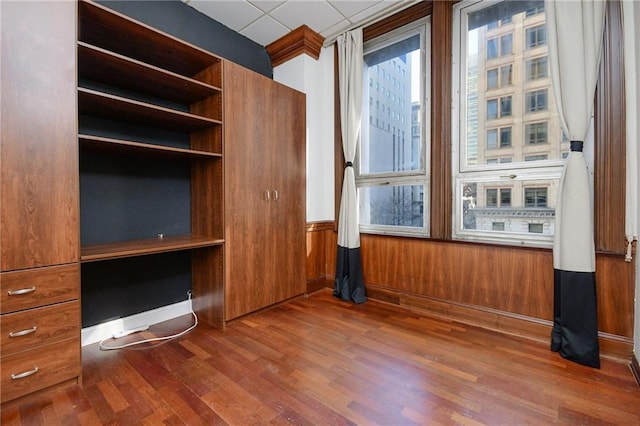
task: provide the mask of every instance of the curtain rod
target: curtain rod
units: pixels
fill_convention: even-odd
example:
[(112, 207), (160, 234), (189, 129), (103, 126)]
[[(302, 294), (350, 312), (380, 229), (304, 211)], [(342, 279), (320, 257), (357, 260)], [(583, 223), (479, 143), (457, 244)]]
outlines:
[(424, 0), (410, 0), (406, 1), (397, 1), (395, 5), (383, 10), (382, 11), (367, 18), (352, 24), (346, 28), (325, 38), (323, 45), (323, 47), (327, 47), (334, 43), (339, 35), (347, 31), (349, 31), (361, 26), (364, 27), (368, 26), (387, 18), (392, 15)]

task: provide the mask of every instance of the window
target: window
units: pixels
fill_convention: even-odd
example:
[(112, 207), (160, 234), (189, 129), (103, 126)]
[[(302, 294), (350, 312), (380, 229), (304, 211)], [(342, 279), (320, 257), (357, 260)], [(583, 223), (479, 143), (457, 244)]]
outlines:
[(510, 95), (496, 99), (491, 99), (487, 100), (487, 119), (495, 119), (501, 117), (507, 117), (512, 115), (511, 107), (512, 103), (512, 99)]
[(493, 39), (487, 40), (487, 60), (494, 59), (498, 57), (498, 40), (499, 39), (495, 38)]
[(512, 146), (511, 141), (511, 127), (500, 128), (500, 148), (507, 148)]
[(533, 233), (543, 233), (543, 224), (539, 223), (529, 223), (528, 226), (528, 232)]
[(535, 154), (533, 155), (528, 155), (524, 157), (524, 161), (541, 161), (549, 159), (547, 154)]
[(485, 203), (487, 207), (496, 207), (503, 208), (511, 206), (511, 188), (500, 188), (498, 189), (494, 188), (490, 188), (486, 190), (486, 198)]
[(508, 97), (504, 97), (500, 98), (500, 116), (503, 117), (510, 116), (512, 115), (511, 106), (511, 96), (506, 96)]
[(533, 123), (525, 125), (525, 142), (527, 145), (538, 144), (543, 144), (548, 142), (547, 132), (548, 122), (541, 122), (539, 123)]
[(486, 149), (508, 148), (512, 146), (511, 143), (512, 140), (511, 135), (511, 127), (506, 127), (498, 129), (488, 129), (486, 133)]
[(510, 63), (509, 65), (503, 66), (500, 68), (500, 72), (501, 76), (500, 79), (500, 83), (501, 87), (511, 86), (512, 82), (512, 69), (513, 67)]
[(548, 61), (547, 56), (543, 56), (545, 57), (541, 57), (528, 60), (525, 62), (526, 76), (526, 80), (530, 81), (539, 79), (544, 78), (548, 76)]
[(526, 29), (525, 37), (527, 49), (530, 49), (541, 46), (546, 45), (546, 29), (544, 24), (538, 26)]
[[(455, 195), (453, 233), (454, 239), (486, 241), (522, 245), (551, 246), (554, 229), (555, 205), (563, 162), (561, 155), (568, 147), (562, 139), (559, 117), (552, 106), (554, 101), (549, 72), (543, 1), (514, 2), (510, 1), (489, 2), (474, 0), (463, 0), (454, 6), (454, 94), (454, 110), (458, 115), (454, 117), (453, 149), (454, 159), (453, 172)], [(510, 22), (507, 35), (502, 28), (489, 29), (490, 22)], [(495, 95), (492, 89), (500, 89), (500, 96)]]
[(492, 230), (495, 231), (504, 231), (505, 229), (505, 223), (503, 222), (492, 222)]
[(496, 68), (497, 69), (492, 69), (487, 71), (487, 89), (495, 89), (499, 87), (498, 80), (498, 69)]
[(535, 208), (540, 207), (542, 208), (547, 207), (547, 188), (525, 188), (524, 197), (525, 195), (525, 207), (531, 207)]
[(526, 112), (534, 112), (538, 111), (547, 110), (548, 104), (548, 89), (544, 89), (525, 93), (525, 102)]
[(504, 56), (511, 55), (513, 52), (512, 46), (513, 44), (512, 42), (513, 38), (512, 34), (508, 34), (501, 37), (500, 38), (500, 56)]
[[(371, 96), (384, 105), (380, 110), (362, 111), (362, 117), (371, 114), (382, 122), (382, 127), (370, 126), (363, 122), (361, 140), (355, 165), (359, 204), (360, 228), (362, 232), (416, 235), (428, 235), (429, 191), (428, 166), (429, 104), (424, 100), (429, 98), (429, 34), (430, 28), (428, 20), (421, 20), (366, 42), (364, 46), (363, 68), (365, 76), (379, 68), (388, 78), (381, 81), (380, 92), (369, 93), (368, 87), (363, 87), (363, 96)], [(393, 104), (393, 110), (388, 105)]]

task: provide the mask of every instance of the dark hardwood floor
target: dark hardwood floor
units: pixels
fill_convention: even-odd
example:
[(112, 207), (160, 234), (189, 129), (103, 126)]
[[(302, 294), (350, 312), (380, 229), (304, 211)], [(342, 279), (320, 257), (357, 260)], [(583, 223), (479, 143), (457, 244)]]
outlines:
[[(412, 424), (511, 425), (535, 424), (600, 425), (640, 425), (640, 390), (628, 366), (603, 359), (600, 371), (565, 361), (542, 344), (438, 319), (374, 301), (361, 305), (340, 302), (325, 290), (305, 298), (301, 298), (235, 322), (222, 331), (202, 325), (182, 338), (151, 347), (104, 352), (94, 345), (83, 348), (83, 385), (69, 387), (3, 405), (1, 425), (146, 424), (233, 425), (266, 424), (339, 425), (352, 424), (408, 425)], [(189, 316), (151, 327), (151, 331), (127, 337), (131, 339), (177, 331), (190, 321)]]

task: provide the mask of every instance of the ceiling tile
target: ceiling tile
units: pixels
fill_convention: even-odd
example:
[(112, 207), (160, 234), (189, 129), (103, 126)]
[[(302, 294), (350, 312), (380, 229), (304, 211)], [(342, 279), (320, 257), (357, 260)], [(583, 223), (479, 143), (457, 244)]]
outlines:
[(336, 24), (345, 18), (325, 1), (294, 1), (290, 0), (283, 5), (272, 12), (271, 15), (281, 23), (293, 30), (305, 24), (318, 33)]
[(285, 3), (285, 1), (281, 1), (261, 0), (248, 0), (250, 3), (264, 12), (267, 13), (273, 10), (277, 7), (284, 3)]
[(329, 3), (347, 18), (352, 16), (365, 10), (371, 7), (380, 2), (380, 0), (372, 1), (374, 0), (359, 0), (353, 1), (349, 0), (345, 1), (341, 0), (330, 0)]
[(267, 15), (264, 16), (251, 24), (241, 31), (239, 32), (247, 37), (264, 46), (265, 46), (280, 38), (289, 32), (289, 29)]
[(252, 5), (245, 1), (231, 0), (190, 0), (189, 5), (215, 20), (236, 31), (239, 31), (262, 15), (261, 11)]
[(396, 0), (384, 0), (386, 1), (379, 2), (364, 10), (354, 15), (349, 18), (352, 23), (359, 23), (364, 21), (373, 16), (381, 13), (385, 10), (392, 10), (396, 8), (400, 9), (401, 5), (413, 3), (416, 1)]

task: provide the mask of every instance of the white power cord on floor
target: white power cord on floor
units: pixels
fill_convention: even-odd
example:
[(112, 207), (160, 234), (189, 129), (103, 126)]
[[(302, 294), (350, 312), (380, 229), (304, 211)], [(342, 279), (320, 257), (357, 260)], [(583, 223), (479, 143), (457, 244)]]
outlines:
[(151, 338), (115, 346), (107, 346), (103, 344), (107, 341), (114, 339), (136, 332), (145, 330), (149, 327), (142, 327), (131, 330), (131, 333), (121, 333), (122, 336), (115, 337), (115, 336), (104, 339), (100, 341), (99, 346), (101, 350), (113, 350), (126, 348), (146, 343), (169, 340), (179, 337), (189, 332), (197, 327), (198, 323), (198, 318), (192, 307), (192, 295), (190, 290), (187, 293), (189, 301), (189, 307), (194, 319), (194, 324), (188, 328), (178, 333), (172, 335), (161, 337)]

